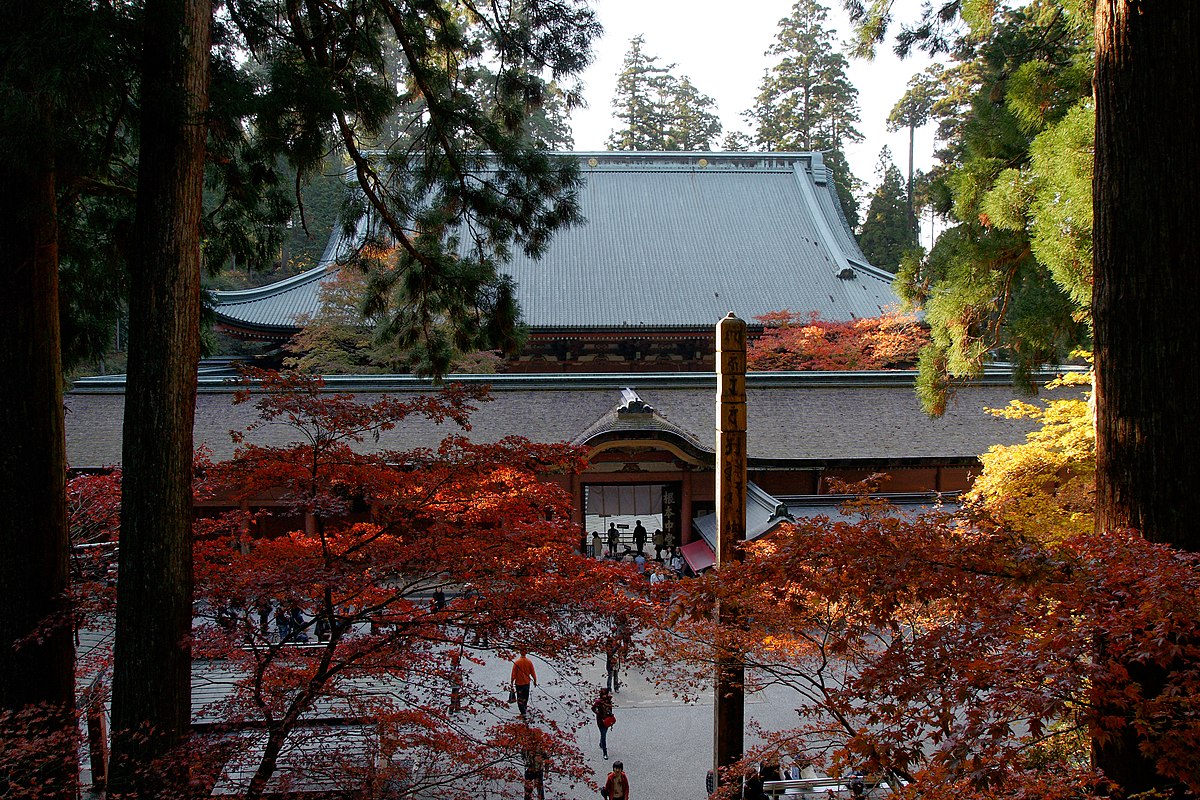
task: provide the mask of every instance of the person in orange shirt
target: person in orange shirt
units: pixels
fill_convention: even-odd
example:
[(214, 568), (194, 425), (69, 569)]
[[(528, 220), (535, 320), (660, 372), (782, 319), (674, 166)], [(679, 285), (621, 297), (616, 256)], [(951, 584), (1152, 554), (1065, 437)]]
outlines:
[(515, 692), (520, 716), (525, 717), (531, 685), (537, 686), (537, 678), (533, 663), (527, 656), (525, 652), (521, 651), (519, 656), (513, 663), (510, 679), (510, 688)]

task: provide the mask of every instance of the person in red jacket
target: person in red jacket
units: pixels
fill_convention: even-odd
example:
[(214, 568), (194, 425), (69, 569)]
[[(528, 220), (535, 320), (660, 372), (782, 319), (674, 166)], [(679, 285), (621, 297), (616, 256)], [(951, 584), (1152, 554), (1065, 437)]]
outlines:
[(613, 709), (613, 698), (607, 688), (601, 688), (598, 698), (593, 702), (592, 707), (600, 734), (600, 746), (604, 759), (608, 759), (606, 735), (614, 720)]
[(629, 800), (629, 783), (626, 775), (623, 770), (623, 762), (616, 760), (613, 764), (613, 771), (609, 773), (605, 784), (601, 792), (602, 796), (608, 800)]

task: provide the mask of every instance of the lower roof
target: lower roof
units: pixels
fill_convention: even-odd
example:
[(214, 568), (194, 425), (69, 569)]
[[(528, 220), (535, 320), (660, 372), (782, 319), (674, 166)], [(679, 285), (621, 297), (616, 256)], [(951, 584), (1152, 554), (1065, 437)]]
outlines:
[[(923, 412), (913, 390), (913, 372), (884, 373), (753, 373), (747, 379), (748, 443), (751, 468), (800, 469), (846, 461), (907, 463), (968, 461), (995, 445), (1021, 443), (1033, 422), (1000, 418), (987, 414), (987, 408), (1001, 408), (1017, 395), (1011, 383), (997, 378), (961, 388), (943, 417), (932, 419)], [(621, 389), (630, 388), (674, 425), (703, 442), (714, 441), (715, 376), (711, 373), (646, 373), (640, 374), (451, 376), (464, 381), (490, 383), (493, 400), (481, 404), (472, 419), (471, 439), (486, 444), (514, 434), (545, 442), (573, 441), (590, 430), (622, 402)], [(120, 465), (124, 392), (123, 377), (80, 381), (66, 397), (68, 461), (73, 468)], [(202, 378), (195, 419), (195, 444), (209, 446), (218, 461), (234, 454), (230, 430), (243, 430), (258, 418), (252, 403), (232, 405), (234, 383)], [(328, 381), (328, 391), (351, 391), (367, 402), (385, 393), (400, 396), (431, 392), (429, 382), (407, 377), (348, 376)], [(435, 445), (455, 428), (410, 420), (362, 446), (371, 449), (403, 449)], [(274, 425), (257, 430), (247, 440), (260, 445), (281, 445), (293, 440), (285, 426)], [(1058, 389), (1046, 396), (1078, 396), (1078, 389)]]

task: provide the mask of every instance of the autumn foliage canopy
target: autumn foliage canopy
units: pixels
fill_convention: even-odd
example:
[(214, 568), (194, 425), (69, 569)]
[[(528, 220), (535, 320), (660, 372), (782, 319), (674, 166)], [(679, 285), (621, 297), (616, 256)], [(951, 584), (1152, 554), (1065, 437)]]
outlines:
[[(795, 758), (829, 774), (865, 773), (885, 778), (904, 795), (932, 800), (975, 798), (1076, 798), (1106, 795), (1112, 788), (1092, 766), (1091, 743), (1133, 732), (1180, 798), (1200, 791), (1200, 556), (1148, 542), (1134, 530), (1095, 535), (1090, 524), (1094, 444), (1086, 402), (1058, 399), (1043, 407), (1017, 402), (995, 414), (1032, 417), (1041, 423), (1024, 445), (995, 447), (984, 456), (985, 470), (959, 508), (909, 513), (869, 496), (870, 485), (844, 487), (860, 497), (843, 507), (841, 516), (802, 519), (746, 547), (744, 560), (680, 586), (668, 624), (654, 634), (660, 648), (674, 655), (672, 682), (700, 686), (710, 679), (712, 642), (745, 654), (751, 684), (787, 686), (795, 699), (797, 725), (785, 730), (759, 731), (764, 742), (747, 754), (747, 762)], [(716, 600), (740, 611), (743, 627), (715, 629), (710, 615)]]
[(916, 365), (919, 351), (929, 341), (928, 330), (912, 315), (890, 312), (877, 317), (841, 322), (822, 320), (817, 313), (801, 314), (786, 310), (755, 317), (765, 325), (763, 332), (748, 348), (747, 367), (752, 370), (807, 370), (820, 371), (910, 369)]
[[(241, 509), (198, 522), (196, 595), (210, 621), (197, 631), (196, 656), (221, 665), (231, 687), (204, 712), (211, 731), (207, 751), (221, 754), (206, 779), (209, 786), (244, 775), (240, 791), (251, 798), (288, 788), (287, 781), (374, 793), (412, 793), (437, 787), (441, 797), (474, 797), (485, 785), (519, 791), (522, 757), (538, 751), (553, 765), (551, 784), (588, 779), (571, 730), (518, 720), (499, 687), (483, 683), (471, 666), (527, 650), (569, 677), (577, 664), (596, 653), (617, 618), (637, 618), (641, 602), (621, 588), (622, 569), (605, 567), (578, 554), (579, 529), (570, 522), (570, 496), (551, 478), (581, 468), (581, 453), (572, 446), (537, 444), (517, 436), (482, 445), (455, 433), (429, 448), (389, 450), (379, 444), (393, 426), (450, 423), (469, 430), (469, 413), (487, 395), (480, 390), (449, 386), (438, 395), (404, 399), (383, 396), (369, 403), (322, 390), (320, 379), (258, 371), (236, 401), (255, 403), (261, 418), (246, 431), (233, 433), (240, 446), (232, 460), (205, 468), (199, 499)], [(269, 513), (296, 520), (296, 528), (283, 536), (253, 538), (256, 520)], [(250, 443), (280, 425), (287, 434), (285, 444)]]

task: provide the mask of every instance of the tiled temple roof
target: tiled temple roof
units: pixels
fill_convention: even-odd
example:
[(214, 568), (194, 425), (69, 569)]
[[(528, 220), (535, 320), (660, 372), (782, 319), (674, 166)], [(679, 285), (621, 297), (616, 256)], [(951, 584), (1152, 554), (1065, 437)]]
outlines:
[[(557, 232), (543, 257), (535, 262), (518, 250), (503, 270), (515, 279), (524, 322), (533, 329), (709, 328), (730, 311), (747, 320), (772, 311), (816, 312), (830, 321), (872, 317), (897, 304), (889, 274), (868, 265), (845, 221), (832, 180), (819, 153), (611, 153), (567, 154), (580, 160), (585, 180), (578, 199), (588, 223)], [(296, 317), (317, 311), (320, 280), (363, 239), (362, 225), (353, 237), (336, 230), (318, 267), (270, 286), (235, 292), (215, 292), (217, 317), (228, 326), (271, 333), (296, 329)]]

